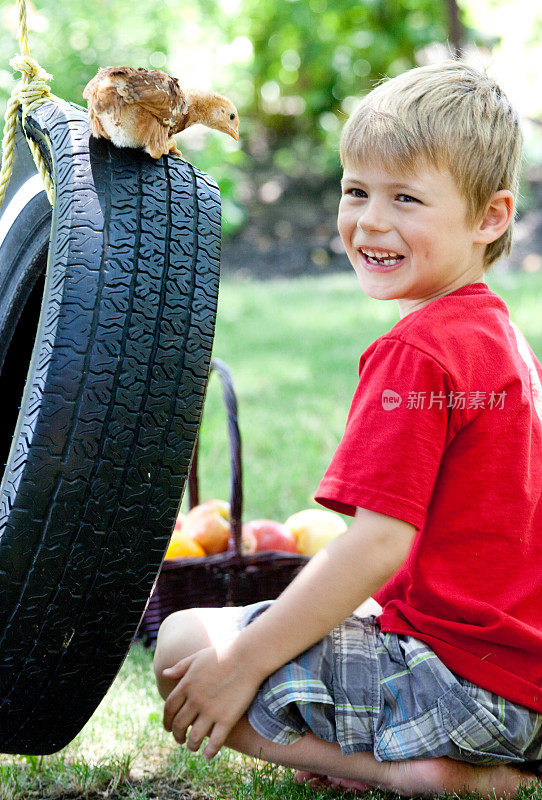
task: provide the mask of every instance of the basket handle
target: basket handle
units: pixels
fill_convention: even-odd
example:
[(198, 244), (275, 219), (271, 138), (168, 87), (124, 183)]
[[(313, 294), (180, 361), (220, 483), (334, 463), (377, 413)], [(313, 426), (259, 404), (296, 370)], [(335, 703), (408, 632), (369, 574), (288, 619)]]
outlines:
[[(209, 372), (216, 371), (221, 381), (223, 398), (227, 413), (228, 433), (230, 448), (231, 472), (230, 505), (230, 521), (231, 529), (227, 550), (235, 552), (240, 563), (242, 559), (241, 551), (242, 507), (242, 475), (241, 452), (241, 439), (238, 421), (237, 399), (235, 393), (231, 373), (226, 363), (217, 358), (212, 358)], [(198, 435), (194, 447), (193, 455), (188, 478), (189, 484), (189, 509), (199, 504), (199, 492), (197, 472), (198, 466)]]

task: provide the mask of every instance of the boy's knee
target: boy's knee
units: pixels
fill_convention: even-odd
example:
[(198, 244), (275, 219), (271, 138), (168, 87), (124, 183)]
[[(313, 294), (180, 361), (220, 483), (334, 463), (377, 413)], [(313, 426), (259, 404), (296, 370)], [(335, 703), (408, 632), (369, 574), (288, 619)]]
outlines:
[(230, 607), (220, 608), (197, 608), (178, 611), (168, 616), (161, 625), (158, 634), (154, 660), (154, 669), (157, 685), (161, 696), (165, 699), (177, 683), (162, 677), (163, 670), (174, 665), (184, 658), (200, 650), (211, 646), (219, 647), (231, 640), (238, 632), (236, 625), (237, 609)]
[(162, 675), (163, 670), (174, 665), (179, 661), (198, 650), (208, 646), (209, 642), (204, 629), (194, 610), (190, 609), (174, 612), (165, 619), (159, 628), (153, 662), (155, 677), (160, 694), (165, 700), (178, 681), (166, 680)]

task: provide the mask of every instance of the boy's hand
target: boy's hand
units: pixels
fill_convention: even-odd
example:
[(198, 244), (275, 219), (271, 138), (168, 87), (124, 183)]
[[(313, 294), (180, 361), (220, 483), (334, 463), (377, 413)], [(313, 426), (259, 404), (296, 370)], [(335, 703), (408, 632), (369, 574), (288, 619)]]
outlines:
[(177, 743), (184, 744), (188, 727), (193, 725), (186, 744), (191, 751), (198, 752), (205, 735), (210, 737), (203, 754), (208, 759), (213, 758), (224, 744), (228, 734), (250, 704), (264, 677), (255, 675), (225, 648), (219, 652), (212, 646), (181, 660), (174, 666), (163, 671), (163, 675), (172, 680), (180, 679), (177, 685), (168, 696), (164, 708), (163, 722), (165, 729), (172, 732)]

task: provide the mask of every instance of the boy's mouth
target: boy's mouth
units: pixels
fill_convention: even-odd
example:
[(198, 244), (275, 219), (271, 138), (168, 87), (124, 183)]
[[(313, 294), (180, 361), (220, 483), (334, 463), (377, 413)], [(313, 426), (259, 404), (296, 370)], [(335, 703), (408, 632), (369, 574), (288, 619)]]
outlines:
[(370, 264), (386, 266), (394, 266), (399, 264), (405, 257), (393, 251), (379, 251), (377, 252), (368, 248), (360, 248), (358, 250)]

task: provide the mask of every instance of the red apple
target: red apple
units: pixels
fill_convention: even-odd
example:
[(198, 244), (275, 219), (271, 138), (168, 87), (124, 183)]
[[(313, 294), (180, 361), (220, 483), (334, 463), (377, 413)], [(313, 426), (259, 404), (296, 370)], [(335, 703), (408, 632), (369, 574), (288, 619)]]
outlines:
[(257, 542), (256, 537), (251, 529), (245, 523), (242, 527), (241, 552), (246, 555), (256, 552), (257, 548)]
[(252, 533), (256, 540), (256, 551), (264, 551), (275, 550), (285, 552), (297, 553), (296, 540), (291, 530), (281, 523), (267, 519), (259, 519), (248, 522), (243, 525), (243, 531)]
[(207, 501), (191, 509), (186, 515), (182, 523), (183, 533), (192, 538), (202, 546), (207, 554), (215, 554), (227, 550), (230, 531), (229, 515), (230, 511), (229, 503), (217, 499)]

